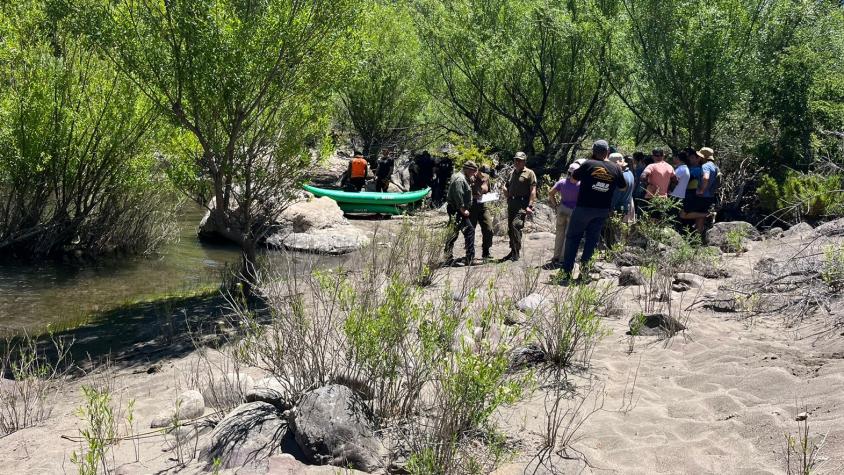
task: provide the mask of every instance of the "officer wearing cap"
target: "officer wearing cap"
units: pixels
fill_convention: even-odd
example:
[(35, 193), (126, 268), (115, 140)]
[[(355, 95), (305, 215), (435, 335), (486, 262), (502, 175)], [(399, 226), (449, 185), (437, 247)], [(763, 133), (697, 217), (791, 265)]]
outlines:
[(493, 221), (491, 213), (485, 203), (480, 202), (481, 197), (485, 194), (490, 192), (491, 188), (490, 182), (489, 169), (485, 167), (481, 167), (481, 169), (475, 174), (470, 182), (473, 198), (473, 203), (470, 213), (470, 219), (473, 229), (479, 225), (481, 230), (482, 240), (482, 258), (485, 262), (492, 258), (490, 252), (493, 239)]
[(536, 196), (537, 179), (535, 173), (526, 167), (527, 155), (522, 151), (515, 153), (514, 162), (514, 170), (506, 184), (503, 195), (507, 198), (508, 214), (508, 232), (510, 251), (502, 260), (519, 261), (522, 244), (522, 232), (527, 216), (532, 215)]
[[(467, 161), (463, 166), (461, 172), (455, 173), (452, 177), (449, 185), (446, 199), (449, 216), (453, 219), (453, 225), (449, 232), (444, 251), (446, 258), (446, 264), (455, 266), (472, 265), (474, 258), (474, 228), (471, 223), (470, 216), (473, 201), (471, 188), (469, 182), (478, 171), (478, 167), (473, 161)], [(464, 236), (465, 256), (462, 260), (454, 261), (453, 256), (453, 248), (458, 236), (461, 231)]]

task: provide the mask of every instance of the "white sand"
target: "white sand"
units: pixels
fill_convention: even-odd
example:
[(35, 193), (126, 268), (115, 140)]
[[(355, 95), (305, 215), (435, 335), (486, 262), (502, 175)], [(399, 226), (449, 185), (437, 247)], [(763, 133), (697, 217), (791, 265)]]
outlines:
[[(656, 337), (637, 337), (633, 353), (628, 355), (627, 318), (639, 310), (633, 288), (624, 292), (625, 315), (606, 322), (612, 333), (599, 344), (588, 372), (573, 377), (582, 393), (590, 385), (596, 389), (591, 396), (605, 391), (604, 406), (583, 425), (573, 446), (587, 461), (554, 459), (558, 473), (655, 473), (784, 474), (785, 435), (797, 433), (796, 414), (807, 408), (812, 434), (827, 435), (818, 473), (844, 473), (844, 327), (819, 337), (805, 337), (828, 327), (829, 316), (808, 316), (799, 329), (787, 329), (780, 319), (756, 320), (752, 326), (732, 314), (695, 310), (690, 314), (687, 332), (668, 341), (657, 341)], [(62, 439), (61, 435), (77, 436), (78, 420), (74, 412), (81, 404), (80, 380), (74, 381), (55, 405), (52, 417), (37, 427), (25, 429), (0, 439), (0, 474), (44, 474), (76, 472), (68, 457), (78, 444)], [(186, 385), (180, 380), (191, 357), (165, 362), (157, 374), (146, 374), (145, 367), (121, 370), (115, 377), (116, 397), (124, 402), (135, 398), (139, 430), (147, 433), (150, 420)], [(520, 405), (502, 411), (498, 418), (504, 430), (522, 449), (495, 473), (504, 474), (524, 473), (538, 447), (545, 424), (545, 391), (539, 391)], [(121, 473), (152, 473), (175, 468), (174, 453), (165, 450), (165, 440), (161, 435), (140, 442), (140, 463), (135, 463), (133, 443), (123, 442), (116, 448), (113, 466), (129, 464)], [(753, 251), (727, 260), (737, 276), (748, 275), (754, 263), (769, 252), (779, 256), (799, 245), (798, 238), (768, 243), (754, 243)], [(525, 258), (519, 265), (540, 264), (549, 258), (553, 242), (548, 239), (526, 240)], [(638, 366), (638, 377), (632, 393), (633, 404), (621, 410), (630, 397), (630, 381)], [(494, 252), (498, 257), (506, 253), (506, 240), (496, 239)], [(723, 281), (708, 280), (703, 292), (712, 291)], [(513, 265), (488, 266), (490, 274)], [(694, 299), (691, 294), (683, 298), (688, 305)], [(452, 274), (466, 271), (451, 269)]]

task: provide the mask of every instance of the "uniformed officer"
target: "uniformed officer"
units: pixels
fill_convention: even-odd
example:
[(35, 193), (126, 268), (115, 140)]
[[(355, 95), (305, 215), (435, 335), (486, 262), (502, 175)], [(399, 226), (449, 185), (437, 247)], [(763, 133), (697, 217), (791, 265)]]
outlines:
[(492, 245), (493, 235), (492, 216), (490, 211), (485, 204), (480, 202), (481, 196), (490, 192), (490, 176), (484, 172), (484, 167), (474, 175), (470, 183), (473, 198), (472, 207), (470, 214), (470, 219), (473, 231), (479, 224), (481, 229), (482, 239), (482, 259), (485, 261), (491, 259), (490, 249)]
[(536, 198), (537, 179), (535, 173), (526, 167), (527, 155), (522, 151), (515, 153), (514, 162), (514, 170), (507, 182), (504, 191), (504, 195), (507, 199), (508, 211), (508, 232), (510, 251), (502, 260), (519, 261), (522, 239), (522, 231), (527, 217), (533, 215), (533, 208)]
[[(470, 213), (472, 205), (472, 192), (469, 183), (479, 168), (472, 161), (467, 161), (463, 166), (462, 171), (454, 174), (451, 179), (446, 197), (447, 201), (447, 211), (454, 220), (445, 247), (446, 264), (455, 266), (472, 265), (474, 258), (474, 229), (470, 220)], [(453, 248), (459, 233), (463, 233), (465, 242), (465, 259), (454, 261), (453, 256)]]

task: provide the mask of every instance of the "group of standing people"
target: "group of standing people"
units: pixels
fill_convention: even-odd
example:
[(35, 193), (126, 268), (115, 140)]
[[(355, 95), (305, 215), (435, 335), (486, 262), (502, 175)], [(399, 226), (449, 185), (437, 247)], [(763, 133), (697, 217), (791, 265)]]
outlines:
[[(368, 162), (360, 151), (355, 151), (346, 171), (341, 178), (341, 183), (346, 191), (361, 192), (365, 186), (367, 180), (373, 178), (373, 173)], [(395, 166), (395, 159), (391, 150), (386, 148), (381, 150), (381, 156), (374, 165), (375, 192), (387, 192)]]
[[(670, 199), (677, 203), (669, 209), (676, 210), (676, 218), (681, 222), (693, 223), (696, 230), (703, 234), (706, 219), (710, 216), (720, 182), (720, 171), (714, 160), (714, 151), (707, 147), (697, 150), (690, 148), (681, 150), (672, 157), (673, 164), (668, 164), (663, 149), (654, 149), (649, 157), (638, 153), (631, 157), (612, 151), (607, 141), (599, 140), (593, 143), (590, 159), (577, 159), (569, 166), (566, 175), (549, 190), (549, 201), (556, 210), (556, 233), (553, 256), (550, 267), (562, 269), (564, 278), (571, 278), (579, 248), (582, 242), (581, 270), (588, 266), (601, 239), (607, 221), (614, 213), (623, 222), (634, 224), (637, 214), (654, 215), (667, 208), (655, 206), (654, 199)], [(471, 161), (464, 164), (461, 171), (453, 176), (447, 192), (448, 213), (455, 225), (446, 243), (445, 254), (451, 265), (472, 265), (474, 260), (474, 229), (480, 224), (483, 238), (483, 260), (487, 262), (492, 241), (492, 218), (481, 197), (490, 190), (489, 175), (479, 172), (477, 165)], [(506, 182), (504, 193), (507, 203), (508, 232), (510, 251), (502, 260), (519, 261), (525, 221), (533, 214), (536, 200), (537, 177), (535, 173), (526, 167), (526, 155), (519, 151), (514, 158), (514, 171)], [(466, 257), (455, 261), (452, 257), (453, 247), (460, 232), (465, 236)], [(603, 235), (609, 246), (618, 238), (611, 233)]]
[[(479, 170), (478, 165), (471, 161), (467, 161), (459, 172), (452, 177), (447, 194), (447, 212), (454, 225), (445, 245), (446, 264), (457, 266), (473, 265), (475, 252), (474, 236), (476, 227), (480, 225), (482, 236), (482, 259), (484, 263), (492, 259), (490, 252), (493, 236), (493, 220), (488, 204), (483, 200), (483, 196), (491, 191), (489, 174)], [(518, 152), (514, 158), (514, 170), (506, 182), (503, 191), (504, 197), (507, 201), (507, 215), (510, 252), (500, 260), (519, 261), (522, 243), (522, 231), (526, 221), (533, 213), (537, 195), (537, 181), (536, 174), (526, 166), (527, 158), (526, 153)], [(453, 248), (459, 233), (463, 233), (466, 252), (464, 259), (453, 260)]]

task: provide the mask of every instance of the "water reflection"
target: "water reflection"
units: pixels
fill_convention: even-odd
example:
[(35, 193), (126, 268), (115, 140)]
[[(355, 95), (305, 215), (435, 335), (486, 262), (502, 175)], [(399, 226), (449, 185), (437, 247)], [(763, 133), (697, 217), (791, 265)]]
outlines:
[[(114, 260), (91, 265), (79, 266), (56, 263), (43, 263), (35, 265), (0, 264), (0, 333), (30, 331), (45, 328), (47, 324), (67, 324), (99, 310), (104, 310), (128, 302), (172, 292), (179, 292), (217, 284), (227, 264), (236, 264), (239, 259), (238, 247), (200, 244), (196, 238), (196, 227), (202, 215), (202, 209), (191, 207), (179, 217), (180, 240), (168, 246), (157, 257)], [(270, 265), (287, 261), (279, 252), (267, 252)]]

